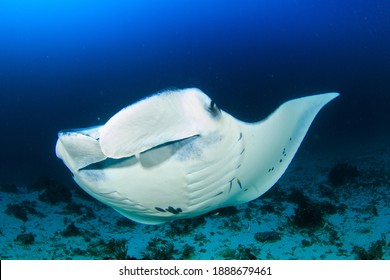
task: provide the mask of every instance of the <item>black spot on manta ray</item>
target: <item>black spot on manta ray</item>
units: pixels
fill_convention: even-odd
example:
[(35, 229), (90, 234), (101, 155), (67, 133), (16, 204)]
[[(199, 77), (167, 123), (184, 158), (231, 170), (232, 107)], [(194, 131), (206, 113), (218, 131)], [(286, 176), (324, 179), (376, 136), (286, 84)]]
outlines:
[(176, 208), (176, 209), (171, 206), (170, 206), (165, 210), (171, 213), (176, 215), (182, 212), (182, 209), (180, 208)]
[(222, 192), (220, 192), (213, 197), (216, 197), (220, 195), (224, 193)]
[(239, 142), (242, 138), (242, 133), (241, 131), (238, 139)]
[(165, 213), (168, 212), (176, 215), (177, 214), (181, 213), (182, 211), (182, 209), (180, 208), (176, 208), (176, 209), (171, 206), (167, 207), (169, 208), (163, 209), (159, 207), (155, 207), (155, 208), (157, 211)]
[(268, 172), (274, 171), (274, 167), (272, 167), (268, 169)]
[(240, 188), (241, 189), (242, 189), (242, 185), (239, 179), (237, 177), (237, 182)]
[(229, 182), (229, 194), (232, 188), (232, 183), (235, 178), (236, 180), (236, 177), (232, 178)]

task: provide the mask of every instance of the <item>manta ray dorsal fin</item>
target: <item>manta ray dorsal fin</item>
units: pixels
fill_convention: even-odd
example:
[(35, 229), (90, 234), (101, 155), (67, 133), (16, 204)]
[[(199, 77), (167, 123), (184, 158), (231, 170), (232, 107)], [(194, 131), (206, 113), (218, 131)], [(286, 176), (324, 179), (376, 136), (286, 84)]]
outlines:
[(122, 110), (112, 117), (102, 128), (100, 132), (100, 143), (102, 151), (107, 157), (114, 158), (120, 158), (132, 156), (143, 152), (152, 148), (166, 143), (191, 137), (200, 134), (200, 130), (197, 123), (188, 112), (195, 109), (190, 107), (194, 102), (192, 94), (186, 94), (180, 91), (171, 91), (155, 95), (140, 101)]

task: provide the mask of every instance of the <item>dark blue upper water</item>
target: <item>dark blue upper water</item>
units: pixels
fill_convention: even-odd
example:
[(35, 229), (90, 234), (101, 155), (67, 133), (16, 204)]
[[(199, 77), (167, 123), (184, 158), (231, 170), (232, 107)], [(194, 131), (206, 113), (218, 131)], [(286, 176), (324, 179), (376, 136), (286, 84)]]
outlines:
[(263, 1), (178, 1), (134, 1), (83, 0), (51, 1), (6, 0), (0, 2), (0, 116), (1, 146), (0, 181), (29, 182), (39, 176), (68, 177), (67, 171), (55, 156), (54, 149), (57, 133), (60, 129), (90, 126), (104, 123), (110, 116), (123, 107), (145, 96), (169, 87), (198, 87), (212, 97), (222, 109), (243, 120), (252, 121), (264, 118), (283, 102), (289, 99), (321, 92), (338, 91), (342, 96), (321, 113), (307, 136), (317, 140), (315, 147), (333, 146), (387, 137), (390, 129), (388, 110), (390, 103), (390, 1), (367, 1), (291, 1), (285, 0)]

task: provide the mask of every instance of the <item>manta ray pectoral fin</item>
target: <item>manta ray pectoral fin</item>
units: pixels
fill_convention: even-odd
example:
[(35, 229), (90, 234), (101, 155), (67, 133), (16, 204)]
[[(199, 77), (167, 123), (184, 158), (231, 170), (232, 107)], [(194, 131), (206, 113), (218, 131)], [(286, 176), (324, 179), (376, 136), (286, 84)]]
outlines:
[[(192, 117), (195, 109), (194, 103), (199, 102), (197, 99), (199, 95), (198, 90), (194, 89), (187, 89), (187, 90), (167, 92), (149, 97), (125, 108), (116, 114), (102, 127), (100, 137), (100, 143), (103, 153), (110, 158), (118, 158), (127, 157), (141, 153), (152, 148), (166, 143), (191, 137), (200, 134), (200, 130), (199, 126), (203, 124), (197, 121)], [(198, 93), (197, 95), (192, 93)]]
[(243, 185), (251, 185), (247, 192), (242, 192), (239, 196), (235, 198), (237, 203), (251, 200), (260, 196), (275, 184), (278, 179), (282, 176), (298, 149), (312, 122), (319, 111), (324, 106), (330, 101), (338, 96), (338, 93), (327, 93), (300, 98), (289, 101), (283, 104), (273, 113), (267, 118), (260, 122), (251, 124), (242, 122), (241, 127), (245, 141), (245, 147), (244, 158), (241, 165), (239, 177)]
[(56, 153), (57, 157), (61, 158), (69, 169), (74, 173), (80, 169), (97, 162), (103, 161), (107, 158), (102, 152), (98, 140), (91, 136), (98, 136), (95, 128), (91, 128), (84, 130), (72, 130), (60, 132), (58, 136), (58, 140), (56, 146)]

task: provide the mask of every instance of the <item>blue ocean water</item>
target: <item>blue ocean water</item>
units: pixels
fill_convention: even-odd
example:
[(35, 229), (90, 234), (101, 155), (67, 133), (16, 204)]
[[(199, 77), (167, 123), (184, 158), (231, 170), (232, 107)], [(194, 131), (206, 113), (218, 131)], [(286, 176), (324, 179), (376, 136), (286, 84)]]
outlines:
[[(347, 159), (356, 158), (373, 150), (387, 151), (390, 135), (388, 108), (390, 101), (390, 21), (390, 1), (288, 1), (284, 0), (268, 1), (178, 1), (140, 1), (86, 1), (41, 1), (6, 0), (0, 2), (0, 127), (2, 133), (1, 141), (0, 184), (32, 185), (38, 178), (45, 176), (76, 189), (68, 171), (56, 157), (54, 149), (58, 130), (104, 124), (111, 116), (122, 108), (146, 96), (167, 88), (198, 87), (214, 99), (220, 108), (245, 121), (257, 121), (266, 117), (281, 103), (290, 99), (312, 94), (334, 91), (340, 92), (341, 96), (318, 116), (310, 129), (303, 146), (302, 158), (309, 154), (326, 155), (330, 163), (345, 151), (348, 155)], [(373, 164), (388, 168), (386, 159)], [(385, 216), (385, 225), (389, 224), (389, 216)]]

